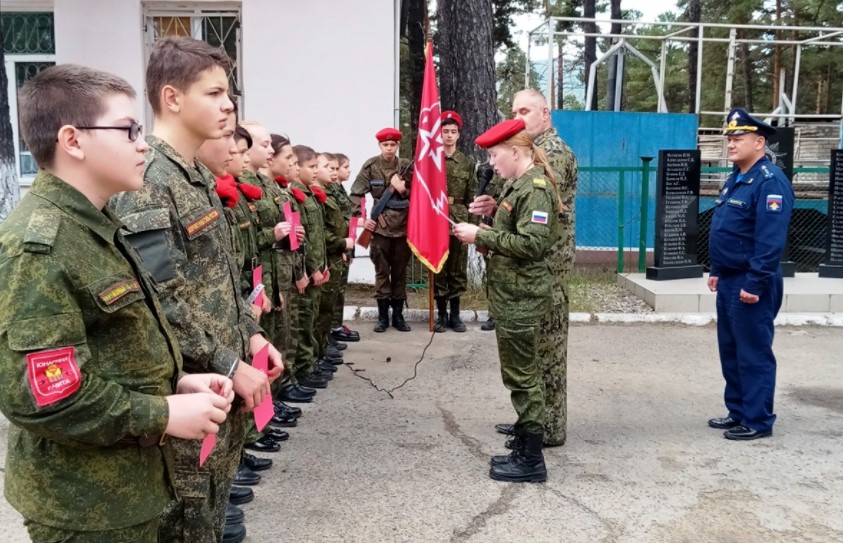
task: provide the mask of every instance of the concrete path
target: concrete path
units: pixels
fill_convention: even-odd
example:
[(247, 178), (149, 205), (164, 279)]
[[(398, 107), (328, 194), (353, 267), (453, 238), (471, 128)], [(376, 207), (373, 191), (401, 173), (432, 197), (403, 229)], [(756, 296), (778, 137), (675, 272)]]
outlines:
[[(574, 326), (571, 335), (569, 379), (569, 437), (567, 446), (545, 450), (550, 480), (541, 486), (496, 483), (487, 478), (489, 455), (503, 453), (503, 437), (495, 433), (492, 425), (515, 418), (500, 379), (494, 336), (472, 325), (466, 334), (437, 334), (416, 378), (389, 398), (342, 367), (330, 387), (305, 409), (300, 425), (274, 457), (276, 465), (255, 489), (257, 500), (245, 506), (250, 542), (678, 542), (843, 542), (843, 333), (833, 328), (778, 328), (776, 350), (779, 359), (778, 420), (773, 438), (746, 443), (728, 442), (704, 423), (708, 417), (725, 415), (713, 327), (641, 324)], [(430, 337), (417, 322), (412, 333), (371, 334), (369, 323), (359, 324), (365, 341), (350, 346), (345, 359), (384, 388), (396, 386), (408, 376)], [(3, 501), (0, 510), (4, 541), (27, 541), (19, 516)], [(5, 457), (7, 424), (0, 421), (0, 456)]]

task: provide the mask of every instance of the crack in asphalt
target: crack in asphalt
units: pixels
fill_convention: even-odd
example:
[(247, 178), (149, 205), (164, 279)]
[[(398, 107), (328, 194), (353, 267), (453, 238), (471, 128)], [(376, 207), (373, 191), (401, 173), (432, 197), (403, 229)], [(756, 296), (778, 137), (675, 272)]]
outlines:
[(472, 518), (468, 525), (464, 529), (457, 531), (456, 529), (450, 543), (460, 543), (465, 542), (478, 533), (483, 529), (491, 518), (507, 513), (512, 505), (523, 486), (518, 484), (508, 484), (502, 490), (498, 498), (485, 510)]
[(605, 543), (616, 543), (619, 539), (622, 532), (622, 527), (616, 522), (605, 518), (596, 511), (588, 506), (578, 499), (568, 495), (546, 484), (540, 485), (543, 490), (551, 493), (563, 500), (570, 503), (586, 512), (596, 518), (605, 528), (608, 533), (600, 540)]
[(436, 405), (442, 415), (443, 421), (446, 431), (461, 442), (474, 456), (480, 459), (487, 459), (491, 456), (483, 450), (483, 444), (478, 440), (466, 434), (462, 431), (453, 414), (442, 406), (438, 401)]

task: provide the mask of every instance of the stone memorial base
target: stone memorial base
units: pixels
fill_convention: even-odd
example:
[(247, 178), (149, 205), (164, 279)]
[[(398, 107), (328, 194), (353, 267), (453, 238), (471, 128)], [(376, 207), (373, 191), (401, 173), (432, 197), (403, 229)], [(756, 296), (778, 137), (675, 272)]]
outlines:
[(701, 278), (704, 273), (704, 267), (701, 265), (691, 265), (689, 266), (683, 266), (661, 267), (656, 266), (646, 268), (646, 278), (654, 281), (686, 279)]
[(834, 265), (820, 264), (818, 273), (819, 277), (824, 278), (843, 278), (843, 265)]
[[(707, 283), (708, 274), (696, 279), (680, 279), (672, 281), (658, 281), (647, 278), (645, 274), (618, 275), (618, 284), (643, 300), (657, 312), (672, 313), (716, 313), (716, 296), (708, 290)], [(817, 273), (797, 273), (794, 278), (784, 278), (784, 300), (780, 311), (788, 313), (843, 313), (843, 281), (828, 281), (820, 279)]]

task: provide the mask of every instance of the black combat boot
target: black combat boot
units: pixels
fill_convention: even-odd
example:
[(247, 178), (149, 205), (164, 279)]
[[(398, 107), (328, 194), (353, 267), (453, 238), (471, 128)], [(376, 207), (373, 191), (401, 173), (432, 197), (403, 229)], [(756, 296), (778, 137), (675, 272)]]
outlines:
[(460, 317), (460, 297), (455, 297), (450, 300), (450, 318), (448, 322), (448, 327), (452, 329), (456, 332), (465, 332), (466, 328)]
[(411, 328), (404, 319), (403, 314), (404, 299), (393, 299), (391, 302), (393, 312), (392, 313), (392, 326), (402, 332), (407, 332), (411, 330)]
[(521, 438), (520, 434), (515, 434), (506, 438), (505, 443), (506, 448), (510, 449), (513, 451), (507, 455), (497, 455), (491, 457), (490, 464), (493, 466), (510, 462), (514, 460), (520, 451)]
[(519, 429), (519, 440), (509, 461), (491, 466), (490, 477), (495, 480), (510, 482), (545, 482), (547, 478), (547, 473), (542, 451), (543, 432), (531, 433)]
[(489, 316), (487, 321), (481, 326), (481, 330), (486, 331), (492, 331), (496, 329), (496, 323), (494, 317), (490, 316)]
[(435, 325), (435, 332), (445, 332), (448, 327), (447, 302), (445, 297), (436, 297), (435, 299), (437, 307), (438, 312), (438, 316)]
[(386, 299), (377, 299), (378, 309), (378, 321), (373, 331), (378, 333), (385, 332), (389, 326), (389, 310), (390, 300)]

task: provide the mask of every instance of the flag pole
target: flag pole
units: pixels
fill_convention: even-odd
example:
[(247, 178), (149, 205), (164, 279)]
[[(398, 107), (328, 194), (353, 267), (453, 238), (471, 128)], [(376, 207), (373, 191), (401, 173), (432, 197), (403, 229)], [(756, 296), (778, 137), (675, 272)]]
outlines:
[(434, 290), (434, 275), (432, 270), (428, 269), (429, 301), (429, 331), (432, 332), (434, 331)]

